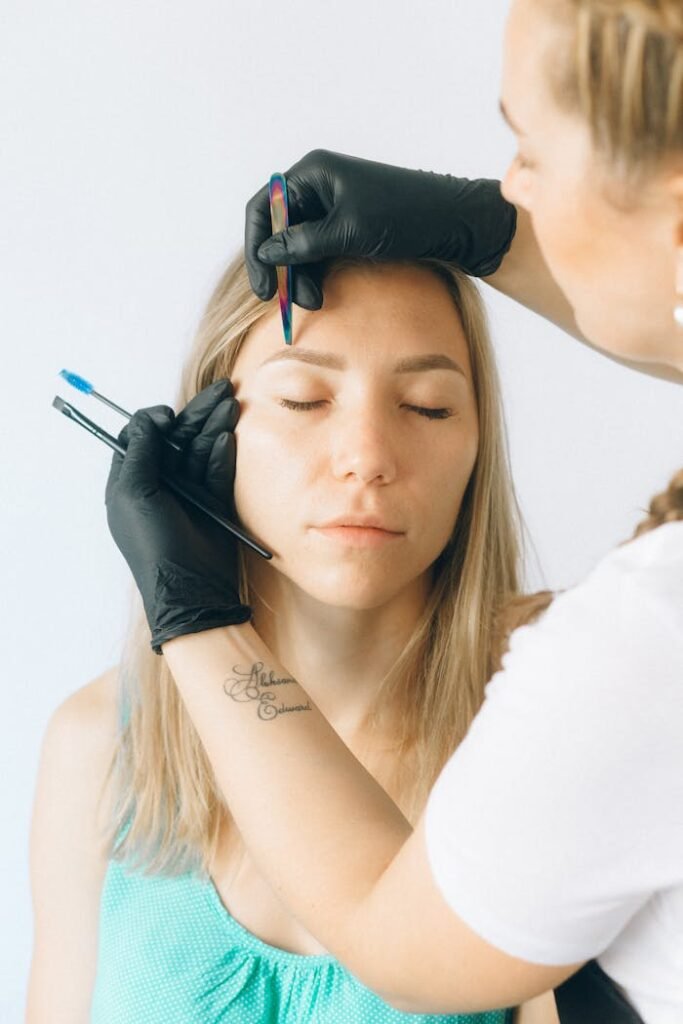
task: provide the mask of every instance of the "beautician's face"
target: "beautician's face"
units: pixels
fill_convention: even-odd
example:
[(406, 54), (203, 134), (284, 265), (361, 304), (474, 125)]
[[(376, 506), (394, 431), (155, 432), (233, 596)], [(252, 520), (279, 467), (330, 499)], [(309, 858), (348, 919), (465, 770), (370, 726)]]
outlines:
[[(639, 193), (637, 203), (623, 192), (613, 175), (606, 180), (592, 149), (588, 125), (578, 116), (570, 116), (558, 108), (547, 80), (547, 64), (570, 45), (570, 33), (553, 12), (559, 6), (543, 0), (513, 0), (506, 28), (501, 95), (504, 106), (517, 131), (518, 153), (503, 182), (504, 197), (529, 212), (541, 250), (553, 275), (572, 305), (580, 329), (591, 342), (626, 359), (676, 364), (682, 357), (680, 337), (673, 326), (675, 203), (660, 179), (650, 181)], [(626, 198), (623, 208), (614, 204)]]
[[(477, 454), (478, 428), (469, 357), (460, 318), (444, 285), (430, 272), (410, 266), (347, 268), (332, 274), (326, 282), (324, 308), (316, 312), (294, 309), (294, 341), (291, 347), (284, 345), (278, 310), (257, 323), (247, 336), (231, 376), (242, 409), (237, 427), (236, 507), (242, 524), (274, 552), (272, 566), (321, 603), (358, 609), (376, 608), (427, 571), (449, 540)], [(394, 536), (375, 530), (356, 531), (343, 527), (324, 533), (325, 523), (371, 515)], [(437, 368), (396, 372), (399, 362), (430, 356), (445, 364)]]

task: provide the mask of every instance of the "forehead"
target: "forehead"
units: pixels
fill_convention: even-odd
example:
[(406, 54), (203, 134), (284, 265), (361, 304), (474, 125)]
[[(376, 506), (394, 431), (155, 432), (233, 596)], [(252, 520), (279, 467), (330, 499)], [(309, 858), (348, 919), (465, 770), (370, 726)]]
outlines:
[[(505, 23), (501, 85), (502, 100), (515, 121), (521, 122), (543, 109), (544, 95), (542, 68), (544, 55), (549, 47), (553, 33), (550, 16), (540, 10), (540, 4), (529, 0), (512, 0)], [(520, 127), (524, 132), (525, 124), (520, 122)]]
[(565, 70), (570, 67), (576, 53), (576, 15), (570, 2), (563, 0), (512, 0), (506, 17), (503, 46), (501, 93), (505, 105), (517, 120), (546, 118), (546, 127), (551, 128), (553, 121), (567, 115), (565, 108), (556, 102), (553, 86), (562, 81)]
[[(459, 362), (469, 375), (470, 367), (468, 347), (459, 313), (445, 284), (432, 272), (419, 267), (374, 265), (365, 267), (349, 267), (334, 272), (324, 281), (324, 305), (320, 311), (308, 311), (293, 306), (293, 344), (326, 352), (343, 354), (349, 366), (363, 364), (377, 368), (394, 363), (402, 356), (442, 352)], [(252, 327), (238, 355), (233, 371), (233, 380), (237, 384), (256, 371), (264, 360), (285, 347), (279, 310), (275, 302), (272, 310)], [(305, 366), (302, 362), (275, 364)]]

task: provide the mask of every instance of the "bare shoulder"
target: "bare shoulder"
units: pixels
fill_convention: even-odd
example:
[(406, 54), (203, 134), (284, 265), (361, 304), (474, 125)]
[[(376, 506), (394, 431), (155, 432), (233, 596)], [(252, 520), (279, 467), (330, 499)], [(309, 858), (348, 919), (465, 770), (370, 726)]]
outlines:
[(57, 865), (57, 855), (62, 854), (64, 869), (69, 858), (77, 858), (83, 868), (87, 862), (89, 877), (94, 878), (104, 864), (105, 852), (98, 839), (107, 811), (102, 802), (104, 784), (117, 743), (117, 689), (118, 667), (112, 667), (72, 693), (58, 705), (49, 718), (42, 743), (36, 784), (31, 832), (31, 864), (35, 885), (41, 889), (49, 865)]
[(83, 725), (96, 729), (101, 736), (115, 728), (118, 678), (119, 666), (112, 666), (90, 681), (74, 691), (59, 704), (53, 713), (50, 724), (56, 723), (64, 727)]
[(89, 805), (95, 809), (117, 743), (117, 704), (118, 666), (113, 666), (73, 692), (58, 705), (49, 719), (43, 742), (40, 762), (50, 761), (58, 773), (65, 772), (72, 777), (71, 784), (80, 779), (79, 790), (83, 797), (90, 796)]
[(117, 667), (113, 667), (69, 695), (52, 713), (44, 733), (37, 776), (30, 835), (30, 871), (34, 924), (34, 945), (27, 999), (27, 1023), (38, 1024), (52, 1020), (87, 1021), (96, 962), (100, 894), (108, 860), (105, 836), (109, 802), (103, 798), (105, 782), (117, 743)]

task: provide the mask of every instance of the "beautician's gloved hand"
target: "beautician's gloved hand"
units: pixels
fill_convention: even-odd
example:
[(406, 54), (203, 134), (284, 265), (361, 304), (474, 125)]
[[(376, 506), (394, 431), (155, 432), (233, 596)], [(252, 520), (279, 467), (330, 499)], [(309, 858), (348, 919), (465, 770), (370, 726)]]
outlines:
[(499, 180), (455, 178), (449, 175), (397, 167), (319, 149), (308, 153), (285, 173), (289, 200), (290, 228), (272, 237), (267, 185), (252, 197), (246, 207), (245, 256), (251, 286), (256, 295), (266, 302), (276, 291), (275, 265), (291, 264), (300, 267), (293, 276), (293, 300), (303, 308), (316, 309), (322, 306), (320, 261), (344, 255), (387, 260), (437, 258), (452, 262), (472, 276), (489, 276), (498, 268), (513, 239), (516, 226), (516, 209), (502, 197)]
[[(175, 495), (159, 478), (162, 472), (176, 477), (189, 488), (195, 488), (202, 501), (229, 519), (233, 513), (233, 489), (235, 470), (235, 440), (233, 432), (239, 416), (239, 406), (228, 379), (211, 384), (191, 400), (177, 417), (169, 406), (156, 406), (136, 411), (117, 439), (127, 448), (125, 456), (114, 453), (105, 498), (109, 530), (128, 564), (141, 594), (150, 629), (152, 650), (161, 655), (161, 644), (174, 637), (249, 620), (252, 610), (239, 602), (236, 540), (230, 533), (184, 499)], [(179, 454), (164, 443), (164, 435), (183, 447)]]

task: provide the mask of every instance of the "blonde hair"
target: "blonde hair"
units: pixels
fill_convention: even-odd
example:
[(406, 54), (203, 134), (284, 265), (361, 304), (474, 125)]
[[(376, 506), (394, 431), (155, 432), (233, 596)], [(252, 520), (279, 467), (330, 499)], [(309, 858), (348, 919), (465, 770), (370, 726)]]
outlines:
[[(582, 116), (589, 125), (594, 148), (608, 169), (624, 182), (636, 185), (649, 175), (668, 166), (672, 160), (683, 158), (683, 3), (679, 0), (561, 0), (553, 4), (553, 13), (559, 14), (571, 40), (563, 56), (553, 52), (549, 72), (553, 97), (562, 109)], [(647, 516), (624, 543), (668, 522), (683, 519), (683, 469), (679, 470), (665, 490), (652, 499)], [(555, 594), (548, 591), (514, 598), (504, 606), (496, 625), (502, 642), (499, 663), (510, 633), (518, 626), (535, 620), (551, 603)]]
[[(493, 646), (496, 651), (494, 668), (499, 669), (502, 664), (502, 659), (508, 648), (511, 633), (521, 625), (527, 625), (537, 620), (557, 596), (555, 592), (545, 590), (535, 594), (512, 596), (501, 604), (499, 612), (494, 621), (494, 636), (497, 638)], [(620, 546), (627, 544), (638, 537), (665, 524), (683, 519), (683, 468), (674, 475), (666, 490), (658, 494), (651, 500), (646, 517), (637, 525), (631, 537), (621, 542)]]
[[(369, 727), (380, 727), (382, 706), (399, 709), (402, 731), (396, 738), (396, 780), (408, 818), (415, 818), (440, 770), (466, 732), (483, 699), (484, 689), (494, 667), (493, 620), (505, 595), (517, 593), (521, 543), (521, 523), (511, 481), (498, 378), (484, 310), (476, 285), (459, 271), (437, 260), (419, 263), (441, 279), (459, 311), (470, 356), (479, 423), (479, 451), (452, 536), (434, 566), (434, 583), (424, 611), (399, 659), (379, 685)], [(147, 872), (173, 874), (188, 870), (207, 872), (219, 840), (221, 825), (231, 820), (205, 751), (178, 695), (164, 659), (151, 652), (150, 635), (139, 595), (134, 591), (130, 626), (119, 671), (120, 717), (119, 739), (108, 777), (112, 810), (107, 839), (110, 856), (130, 863)], [(251, 327), (274, 308), (275, 299), (266, 305), (254, 297), (241, 255), (228, 266), (211, 296), (182, 375), (176, 409), (217, 378), (228, 377)], [(249, 604), (249, 584), (241, 551), (241, 599)], [(335, 272), (354, 261), (334, 262), (329, 271)]]
[(589, 125), (595, 150), (609, 169), (624, 180), (639, 183), (644, 177), (665, 167), (673, 159), (683, 157), (683, 6), (679, 0), (560, 0), (571, 40), (562, 57), (554, 52), (549, 71), (555, 100), (563, 109), (580, 114)]

